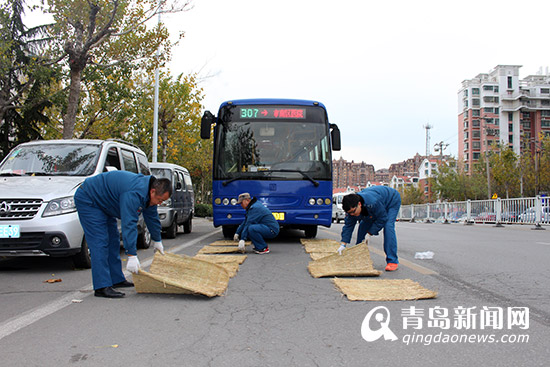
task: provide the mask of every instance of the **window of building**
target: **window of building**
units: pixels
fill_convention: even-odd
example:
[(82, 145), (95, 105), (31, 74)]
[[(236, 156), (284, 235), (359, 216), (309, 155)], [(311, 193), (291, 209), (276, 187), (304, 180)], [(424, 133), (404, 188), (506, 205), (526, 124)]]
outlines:
[(541, 127), (546, 128), (550, 128), (550, 120), (542, 120), (541, 123)]
[(495, 118), (494, 120), (494, 124), (497, 125), (499, 125), (499, 121), (500, 119), (499, 118)]
[(468, 121), (464, 121), (464, 128), (468, 128), (469, 124)]
[(491, 91), (493, 90), (493, 86), (488, 85), (484, 85), (483, 88), (484, 91)]
[(480, 147), (480, 142), (473, 142), (472, 144), (472, 148), (475, 149), (479, 150), (481, 146)]
[(508, 114), (508, 121), (512, 122), (513, 120), (513, 114), (514, 113), (510, 112)]
[(480, 138), (480, 132), (479, 130), (477, 131), (472, 131), (472, 138)]
[(472, 116), (480, 116), (480, 111), (479, 109), (476, 109), (472, 110)]
[(472, 99), (472, 106), (479, 107), (480, 105), (480, 100), (478, 99)]
[(545, 110), (541, 111), (541, 116), (544, 117), (550, 117), (550, 110)]
[(522, 121), (522, 127), (525, 129), (530, 129), (531, 127), (531, 122), (529, 121)]
[(467, 150), (468, 150), (469, 146), (469, 144), (467, 141), (464, 145), (464, 149)]
[(510, 123), (509, 126), (509, 132), (513, 132), (513, 124)]
[(469, 135), (468, 132), (465, 132), (464, 134), (464, 138), (467, 139), (468, 139)]
[(480, 120), (473, 120), (472, 122), (472, 126), (475, 127), (479, 127), (480, 125)]
[(499, 108), (497, 107), (495, 108), (494, 109), (494, 114), (499, 114)]
[(494, 108), (492, 107), (486, 107), (485, 109), (484, 107), (484, 112), (487, 113), (494, 113)]
[(465, 164), (464, 168), (465, 172), (468, 172), (469, 170), (469, 164)]
[(473, 155), (473, 159), (475, 160), (479, 160), (480, 156), (480, 153), (478, 152), (474, 152)]
[(513, 140), (513, 136), (511, 133), (509, 136), (509, 143), (512, 144)]
[(472, 88), (472, 95), (479, 95), (480, 91), (479, 88)]
[(543, 94), (550, 94), (550, 88), (541, 88), (540, 93)]
[(550, 106), (550, 100), (541, 100), (541, 105), (544, 106)]
[(513, 89), (512, 78), (513, 77), (509, 76), (507, 78), (507, 88), (509, 89)]

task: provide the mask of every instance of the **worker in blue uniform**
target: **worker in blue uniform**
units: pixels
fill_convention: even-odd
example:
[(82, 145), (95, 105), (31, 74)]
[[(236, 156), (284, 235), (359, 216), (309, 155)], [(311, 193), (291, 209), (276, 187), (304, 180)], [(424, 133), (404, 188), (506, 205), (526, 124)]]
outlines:
[(378, 235), (379, 231), (383, 229), (384, 233), (384, 249), (386, 256), (387, 265), (385, 271), (394, 271), (398, 269), (397, 240), (395, 229), (395, 224), (401, 203), (401, 198), (399, 192), (395, 189), (384, 186), (372, 186), (358, 193), (354, 193), (344, 196), (342, 203), (342, 208), (347, 214), (341, 236), (341, 245), (338, 251), (341, 255), (342, 252), (350, 242), (356, 224), (359, 223), (357, 235), (357, 244), (362, 243), (366, 236)]
[(146, 176), (125, 171), (113, 171), (100, 174), (86, 179), (76, 192), (74, 198), (79, 217), (91, 255), (92, 275), (95, 296), (110, 298), (120, 298), (126, 295), (114, 288), (132, 287), (133, 283), (127, 281), (122, 271), (120, 255), (120, 238), (116, 218), (121, 219), (121, 227), (123, 243), (128, 258), (126, 269), (133, 273), (138, 273), (140, 265), (137, 255), (137, 224), (140, 213), (142, 214), (153, 241), (154, 249), (164, 254), (164, 250), (161, 239), (161, 225), (157, 210), (157, 205), (168, 199), (171, 194), (172, 187), (169, 179), (157, 179), (152, 176)]
[(239, 249), (244, 251), (245, 243), (247, 239), (251, 240), (254, 247), (254, 252), (258, 254), (269, 254), (269, 248), (265, 240), (273, 238), (278, 235), (280, 227), (270, 210), (255, 198), (251, 198), (250, 193), (243, 193), (239, 195), (237, 203), (240, 204), (242, 208), (246, 210), (245, 220), (240, 224), (235, 233), (234, 240), (239, 242)]

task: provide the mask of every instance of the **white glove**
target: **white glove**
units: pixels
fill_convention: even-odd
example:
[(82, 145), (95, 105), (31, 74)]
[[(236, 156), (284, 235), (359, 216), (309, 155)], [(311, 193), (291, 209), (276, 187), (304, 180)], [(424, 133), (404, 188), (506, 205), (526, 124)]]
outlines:
[(245, 247), (245, 242), (244, 240), (240, 240), (238, 246), (239, 251), (243, 251), (244, 253)]
[(159, 252), (163, 255), (165, 254), (163, 245), (161, 241), (152, 241), (154, 249), (155, 250)]
[(235, 234), (233, 238), (234, 241), (239, 241), (239, 234), (235, 233)]
[(341, 244), (337, 251), (338, 251), (339, 255), (342, 255), (342, 252), (346, 249), (346, 245), (345, 243), (341, 243)]
[(130, 272), (137, 274), (139, 270), (140, 266), (140, 263), (137, 256), (128, 255), (127, 265), (126, 269)]

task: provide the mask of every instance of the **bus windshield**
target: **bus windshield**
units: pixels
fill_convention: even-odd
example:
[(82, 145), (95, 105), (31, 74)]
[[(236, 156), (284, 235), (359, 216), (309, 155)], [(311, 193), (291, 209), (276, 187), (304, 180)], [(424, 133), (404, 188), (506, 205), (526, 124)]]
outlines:
[(218, 146), (214, 164), (214, 179), (228, 180), (243, 179), (278, 180), (331, 180), (331, 151), (327, 125), (324, 119), (309, 120), (263, 119), (248, 118), (244, 116), (235, 120), (228, 118), (226, 113), (226, 119), (221, 121), (222, 126), (218, 130), (217, 142)]

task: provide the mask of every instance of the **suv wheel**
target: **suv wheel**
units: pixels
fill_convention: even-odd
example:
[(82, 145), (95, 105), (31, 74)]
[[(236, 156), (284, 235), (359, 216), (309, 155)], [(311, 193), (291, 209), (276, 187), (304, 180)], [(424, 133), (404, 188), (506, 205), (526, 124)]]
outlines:
[(80, 252), (72, 256), (73, 263), (76, 268), (87, 269), (91, 268), (91, 258), (89, 249), (86, 241), (84, 237), (83, 239)]
[(147, 249), (150, 247), (151, 243), (151, 235), (146, 226), (145, 224), (141, 233), (138, 233), (137, 244), (137, 248), (140, 249)]
[(189, 215), (189, 217), (187, 221), (183, 223), (184, 229), (184, 233), (189, 234), (187, 233), (191, 233), (192, 229), (192, 215)]
[(169, 227), (166, 228), (166, 237), (170, 239), (176, 238), (177, 234), (177, 230), (178, 226), (177, 223), (177, 219), (175, 215), (173, 219), (173, 220)]

